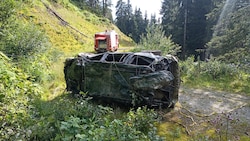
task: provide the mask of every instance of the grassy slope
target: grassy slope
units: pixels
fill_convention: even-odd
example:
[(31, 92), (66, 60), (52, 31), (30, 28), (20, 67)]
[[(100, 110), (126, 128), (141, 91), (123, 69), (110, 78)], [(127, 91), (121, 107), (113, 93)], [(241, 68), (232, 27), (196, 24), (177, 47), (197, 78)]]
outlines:
[(25, 15), (27, 21), (30, 20), (41, 27), (45, 32), (48, 36), (51, 42), (53, 48), (60, 52), (60, 58), (58, 58), (58, 61), (51, 64), (51, 68), (55, 76), (54, 81), (48, 83), (45, 87), (48, 88), (46, 96), (45, 95), (44, 100), (50, 100), (54, 98), (62, 93), (65, 87), (64, 77), (63, 70), (64, 62), (65, 58), (69, 57), (74, 56), (80, 52), (94, 52), (94, 34), (97, 32), (101, 32), (107, 30), (115, 30), (119, 34), (120, 40), (120, 47), (127, 50), (126, 47), (131, 47), (135, 45), (131, 38), (126, 36), (114, 25), (110, 21), (106, 19), (95, 15), (87, 11), (83, 11), (77, 8), (77, 7), (70, 3), (63, 4), (63, 5), (46, 1), (45, 0), (45, 4), (71, 25), (73, 27), (77, 29), (85, 35), (82, 35), (69, 27), (62, 24), (62, 22), (49, 10), (45, 6), (42, 2), (38, 1), (33, 1), (30, 5), (21, 11), (20, 10), (21, 15)]
[[(120, 36), (121, 46), (134, 46), (132, 40), (126, 36), (115, 26), (111, 22), (104, 18), (97, 17), (97, 16), (87, 11), (82, 11), (73, 5), (74, 4), (69, 3), (63, 6), (58, 4), (52, 3), (47, 2), (46, 4), (66, 21), (71, 25), (87, 36), (84, 36), (78, 33), (67, 26), (65, 26), (53, 15), (51, 11), (47, 10), (45, 6), (41, 3), (36, 4), (31, 10), (30, 8), (29, 16), (33, 17), (35, 23), (40, 25), (42, 29), (44, 29), (51, 41), (51, 42), (55, 48), (63, 52), (67, 56), (71, 56), (80, 52), (94, 52), (94, 33), (114, 29)], [(126, 44), (123, 43), (130, 43)]]

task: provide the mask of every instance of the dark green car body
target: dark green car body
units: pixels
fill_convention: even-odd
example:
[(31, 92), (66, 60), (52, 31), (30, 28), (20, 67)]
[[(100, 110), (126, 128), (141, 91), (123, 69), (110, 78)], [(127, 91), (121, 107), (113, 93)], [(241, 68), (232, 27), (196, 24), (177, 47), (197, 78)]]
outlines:
[(173, 107), (178, 100), (178, 93), (180, 82), (179, 70), (178, 63), (175, 57), (171, 56), (166, 56), (156, 55), (149, 52), (127, 53), (115, 53), (108, 52), (100, 54), (80, 54), (76, 57), (66, 59), (64, 71), (66, 84), (67, 85), (66, 89), (74, 93), (85, 92), (89, 96), (93, 97), (100, 100), (117, 102), (125, 104), (131, 104), (135, 106), (146, 105), (153, 107)]

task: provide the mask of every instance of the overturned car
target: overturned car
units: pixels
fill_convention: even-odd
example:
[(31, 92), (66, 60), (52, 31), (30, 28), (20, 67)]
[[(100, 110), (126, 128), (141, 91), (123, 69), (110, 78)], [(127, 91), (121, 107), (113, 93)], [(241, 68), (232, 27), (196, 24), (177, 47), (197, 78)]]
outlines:
[(173, 56), (163, 56), (148, 52), (126, 53), (117, 53), (105, 52), (107, 53), (95, 54), (79, 54), (76, 58), (66, 58), (64, 70), (66, 85), (66, 89), (74, 93), (84, 92), (88, 95), (96, 99), (107, 101), (118, 102), (123, 104), (127, 104), (135, 106), (139, 106), (146, 105), (152, 107), (163, 107), (161, 108), (173, 107), (178, 100), (178, 92), (180, 84), (180, 79), (177, 59)]

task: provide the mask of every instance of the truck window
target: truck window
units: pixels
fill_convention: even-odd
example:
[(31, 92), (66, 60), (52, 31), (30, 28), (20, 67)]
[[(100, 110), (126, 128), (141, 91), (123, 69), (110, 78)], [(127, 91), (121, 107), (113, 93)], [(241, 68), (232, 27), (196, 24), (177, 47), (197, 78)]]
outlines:
[(104, 40), (98, 40), (99, 49), (100, 48), (107, 48), (107, 46), (106, 39)]

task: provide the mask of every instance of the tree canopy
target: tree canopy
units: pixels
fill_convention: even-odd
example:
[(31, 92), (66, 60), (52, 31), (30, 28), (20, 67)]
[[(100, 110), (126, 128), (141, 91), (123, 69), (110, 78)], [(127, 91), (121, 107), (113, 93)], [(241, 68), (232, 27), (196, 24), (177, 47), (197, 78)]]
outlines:
[[(132, 6), (130, 2), (130, 0), (127, 1), (127, 3), (121, 0), (119, 0), (116, 5), (116, 16), (115, 23), (118, 28), (124, 33), (130, 37), (137, 43), (139, 43), (141, 35), (146, 33), (146, 29), (149, 23), (152, 23), (152, 21), (153, 20), (149, 21), (147, 16), (147, 12), (145, 10), (145, 15), (142, 15), (142, 13), (141, 9), (136, 7), (133, 12)], [(156, 20), (153, 22), (156, 23)]]
[(158, 50), (162, 52), (162, 54), (166, 55), (167, 54), (175, 55), (176, 56), (179, 51), (180, 53), (180, 46), (171, 41), (171, 36), (167, 37), (166, 37), (162, 27), (161, 25), (151, 24), (153, 25), (148, 25), (147, 29), (146, 30), (146, 34), (141, 36), (141, 39), (137, 49), (142, 50)]
[[(250, 61), (250, 34), (249, 36), (250, 30), (250, 20), (249, 16), (247, 16), (250, 11), (250, 5), (249, 1), (243, 0), (235, 3), (231, 10), (232, 11), (225, 16), (221, 15), (220, 16), (218, 23), (214, 26), (214, 33), (211, 39), (207, 44), (209, 52), (212, 56), (224, 61), (224, 62), (231, 63), (235, 64), (239, 66), (244, 66), (244, 68), (249, 69), (250, 65), (249, 63)], [(225, 11), (225, 6), (224, 9)]]

